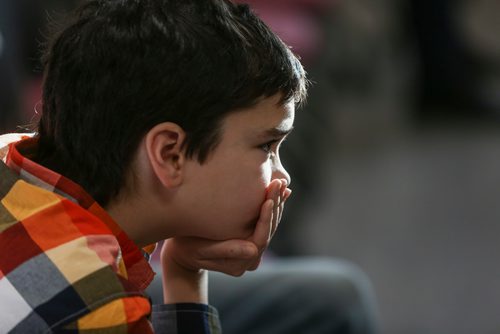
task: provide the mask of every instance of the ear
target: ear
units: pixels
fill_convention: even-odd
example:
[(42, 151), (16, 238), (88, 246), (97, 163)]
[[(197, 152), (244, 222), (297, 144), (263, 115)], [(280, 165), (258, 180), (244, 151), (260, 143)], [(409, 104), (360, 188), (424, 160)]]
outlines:
[(185, 156), (183, 146), (186, 136), (185, 132), (181, 127), (174, 123), (169, 122), (165, 122), (157, 125), (148, 132), (145, 137), (146, 150), (149, 161), (154, 172), (159, 181), (167, 188), (173, 188), (179, 186), (182, 182), (182, 170), (185, 160)]

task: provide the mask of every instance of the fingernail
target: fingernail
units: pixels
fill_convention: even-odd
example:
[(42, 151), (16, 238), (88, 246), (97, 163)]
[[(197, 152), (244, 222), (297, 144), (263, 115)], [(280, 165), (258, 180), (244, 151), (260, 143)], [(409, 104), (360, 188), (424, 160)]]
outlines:
[(284, 196), (284, 201), (285, 201), (290, 197), (292, 193), (292, 189), (288, 188), (286, 189), (285, 190), (284, 194), (283, 198)]

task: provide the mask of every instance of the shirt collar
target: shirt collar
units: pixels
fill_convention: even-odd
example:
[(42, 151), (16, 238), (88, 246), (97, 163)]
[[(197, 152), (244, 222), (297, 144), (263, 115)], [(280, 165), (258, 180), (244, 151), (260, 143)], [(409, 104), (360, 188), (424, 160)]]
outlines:
[(38, 143), (37, 139), (30, 136), (24, 136), (22, 140), (8, 144), (8, 149), (2, 153), (2, 157), (9, 168), (18, 174), (23, 179), (30, 183), (60, 195), (78, 204), (85, 209), (96, 216), (109, 227), (117, 239), (119, 243), (128, 278), (131, 283), (136, 284), (142, 291), (148, 286), (154, 277), (154, 273), (147, 260), (155, 249), (155, 245), (151, 245), (141, 250), (126, 234), (105, 210), (79, 185), (67, 178), (47, 168), (32, 161), (31, 158), (36, 151)]

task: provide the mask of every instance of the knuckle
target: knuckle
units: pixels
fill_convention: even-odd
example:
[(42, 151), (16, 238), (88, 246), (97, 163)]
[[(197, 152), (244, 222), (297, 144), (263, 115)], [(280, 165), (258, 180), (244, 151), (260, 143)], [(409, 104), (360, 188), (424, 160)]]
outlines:
[(231, 276), (238, 277), (242, 276), (246, 271), (246, 265), (244, 268), (242, 263), (234, 263), (232, 267), (231, 267), (229, 271)]
[(235, 270), (233, 273), (233, 276), (236, 277), (240, 277), (244, 274), (246, 270), (240, 269), (239, 270)]

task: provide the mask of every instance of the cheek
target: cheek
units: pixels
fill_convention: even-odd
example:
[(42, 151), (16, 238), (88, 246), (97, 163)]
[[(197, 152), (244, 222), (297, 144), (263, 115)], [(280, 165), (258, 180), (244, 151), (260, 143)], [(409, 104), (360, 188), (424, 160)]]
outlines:
[(272, 172), (270, 167), (264, 164), (258, 168), (255, 177), (248, 179), (246, 189), (248, 190), (245, 195), (245, 203), (242, 203), (245, 207), (247, 214), (246, 219), (254, 219), (258, 218), (261, 208), (266, 196), (266, 190), (270, 183), (272, 178)]
[(269, 185), (272, 179), (272, 168), (270, 164), (271, 163), (265, 163), (260, 166), (260, 177), (261, 181), (264, 185), (264, 188), (267, 188)]
[(234, 205), (246, 213), (244, 218), (249, 219), (257, 217), (260, 211), (261, 206), (265, 199), (266, 193), (266, 189), (271, 181), (271, 170), (264, 165), (262, 165), (258, 168), (254, 169), (253, 173), (242, 177), (240, 184), (242, 192), (240, 197), (241, 201), (237, 204), (233, 202)]
[(253, 185), (251, 186), (252, 190), (252, 195), (254, 198), (254, 203), (258, 203), (259, 211), (261, 206), (265, 199), (266, 194), (266, 190), (272, 180), (272, 170), (269, 164), (266, 163), (259, 166), (257, 173), (257, 175), (253, 180)]
[(256, 165), (240, 165), (230, 173), (222, 174), (218, 172), (199, 180), (197, 195), (197, 200), (192, 202), (190, 208), (197, 208), (191, 212), (193, 222), (198, 226), (196, 230), (201, 234), (197, 236), (218, 240), (234, 238), (245, 238), (253, 233), (254, 225), (259, 217), (260, 211), (266, 195), (266, 189), (272, 179), (272, 169), (268, 163)]
[(226, 237), (246, 237), (253, 233), (254, 225), (259, 217), (262, 205), (265, 199), (266, 193), (266, 189), (271, 180), (271, 172), (269, 168), (259, 166), (259, 168), (254, 169), (252, 173), (242, 174), (238, 181), (232, 183), (232, 187), (238, 185), (233, 191), (230, 196), (225, 196), (223, 203), (218, 207), (224, 209), (214, 212), (214, 216), (218, 216), (217, 220), (221, 227), (220, 231), (227, 231)]

